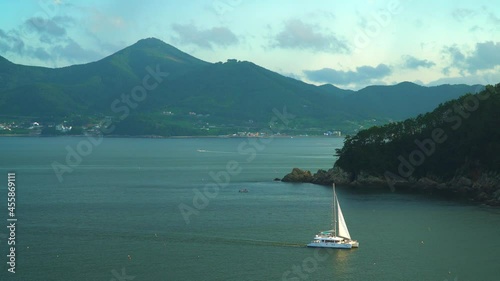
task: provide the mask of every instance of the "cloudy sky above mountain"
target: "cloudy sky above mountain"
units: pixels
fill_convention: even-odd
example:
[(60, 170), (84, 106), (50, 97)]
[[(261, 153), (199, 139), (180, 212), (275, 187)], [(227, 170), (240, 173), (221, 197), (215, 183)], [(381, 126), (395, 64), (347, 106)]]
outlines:
[(391, 84), (408, 81), (431, 85), (446, 83), (486, 84), (500, 82), (500, 12), (497, 0), (456, 1), (376, 0), (352, 1), (312, 0), (306, 1), (220, 0), (166, 1), (161, 0), (141, 1), (110, 0), (106, 1), (29, 0), (25, 1), (1, 1), (0, 5), (3, 15), (0, 19), (0, 55), (16, 63), (54, 67), (58, 67), (95, 61), (147, 37), (156, 37), (194, 56), (209, 62), (225, 61), (230, 58), (251, 61), (269, 69), (314, 84), (330, 83), (342, 88), (356, 89), (373, 84)]

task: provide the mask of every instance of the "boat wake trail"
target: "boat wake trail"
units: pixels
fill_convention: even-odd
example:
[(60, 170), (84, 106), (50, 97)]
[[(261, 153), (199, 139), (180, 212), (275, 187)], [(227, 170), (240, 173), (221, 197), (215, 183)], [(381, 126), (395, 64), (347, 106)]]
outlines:
[(238, 239), (234, 241), (239, 244), (258, 245), (266, 246), (285, 247), (305, 247), (306, 245), (302, 243), (302, 244), (299, 243), (285, 242), (274, 241), (258, 240), (242, 239)]
[[(305, 247), (306, 245), (302, 243), (296, 243), (290, 242), (261, 240), (251, 239), (235, 239), (219, 237), (210, 237), (209, 240), (212, 240), (213, 243), (229, 244), (240, 245), (250, 245), (261, 246), (284, 247)], [(208, 238), (204, 238), (205, 241)]]
[(237, 152), (223, 151), (216, 151), (200, 149), (197, 149), (197, 152), (203, 153), (207, 153), (224, 154), (234, 154)]
[[(296, 247), (294, 248), (306, 247), (305, 243), (299, 243), (283, 241), (255, 240), (257, 239), (236, 239), (224, 237), (210, 236), (187, 235), (182, 235), (182, 238), (178, 237), (172, 239), (178, 242), (181, 240), (185, 240), (191, 243), (205, 243), (209, 242), (212, 244), (240, 245), (268, 246), (275, 247)], [(158, 237), (157, 239), (169, 241), (174, 237)]]

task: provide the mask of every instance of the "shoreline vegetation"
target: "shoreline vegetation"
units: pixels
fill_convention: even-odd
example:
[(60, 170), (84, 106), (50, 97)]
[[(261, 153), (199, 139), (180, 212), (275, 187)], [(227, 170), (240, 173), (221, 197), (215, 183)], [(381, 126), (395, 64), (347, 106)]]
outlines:
[(377, 187), (389, 187), (393, 190), (404, 190), (419, 191), (452, 195), (494, 206), (500, 206), (500, 84), (493, 86), (489, 85), (479, 94), (468, 94), (440, 105), (433, 111), (407, 120), (374, 127), (361, 131), (353, 136), (347, 136), (344, 141), (344, 146), (336, 151), (338, 159), (329, 171), (321, 170), (314, 173), (295, 168), (281, 180), (288, 182), (305, 182), (325, 185), (329, 185), (333, 182), (339, 185)]

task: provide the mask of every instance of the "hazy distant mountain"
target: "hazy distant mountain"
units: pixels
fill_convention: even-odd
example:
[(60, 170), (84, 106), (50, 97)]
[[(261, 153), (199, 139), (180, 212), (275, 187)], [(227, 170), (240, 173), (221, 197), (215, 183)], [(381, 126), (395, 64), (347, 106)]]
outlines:
[[(18, 65), (0, 57), (0, 114), (6, 119), (18, 116), (31, 116), (35, 119), (57, 122), (64, 120), (78, 120), (83, 123), (97, 120), (101, 116), (110, 116), (117, 118), (121, 113), (112, 110), (112, 104), (117, 100), (124, 106), (123, 95), (130, 95), (134, 87), (143, 85), (145, 77), (153, 72), (163, 73), (157, 87), (147, 91), (145, 98), (134, 107), (129, 106), (130, 115), (117, 126), (116, 134), (155, 134), (166, 135), (224, 133), (240, 129), (257, 130), (268, 127), (275, 108), (281, 112), (285, 106), (295, 117), (287, 128), (296, 132), (310, 132), (326, 130), (353, 131), (361, 127), (385, 123), (390, 120), (399, 120), (432, 110), (440, 103), (482, 89), (478, 86), (456, 85), (445, 85), (434, 87), (425, 87), (406, 82), (391, 86), (371, 86), (358, 91), (343, 90), (331, 85), (316, 86), (283, 76), (249, 62), (230, 60), (224, 63), (209, 63), (191, 56), (157, 39), (150, 38), (142, 40), (114, 54), (95, 62), (54, 69), (50, 68)], [(157, 81), (151, 78), (150, 85)]]
[(372, 115), (384, 116), (393, 119), (400, 120), (415, 116), (419, 114), (431, 111), (438, 105), (446, 101), (454, 99), (466, 93), (477, 93), (485, 87), (481, 85), (444, 85), (429, 87), (422, 86), (408, 82), (403, 82), (396, 85), (390, 86), (369, 86), (360, 90), (353, 94), (345, 97), (344, 101), (347, 107), (359, 114), (368, 113)]

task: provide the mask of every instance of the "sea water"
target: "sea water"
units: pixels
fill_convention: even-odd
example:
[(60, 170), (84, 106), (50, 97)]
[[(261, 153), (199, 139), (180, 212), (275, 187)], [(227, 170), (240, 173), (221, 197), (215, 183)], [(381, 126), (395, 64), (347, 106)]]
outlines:
[[(392, 193), (389, 189), (348, 188), (339, 186), (337, 190), (351, 236), (360, 242), (360, 248), (349, 250), (317, 250), (304, 247), (318, 231), (330, 229), (332, 187), (272, 181), (299, 167), (313, 171), (330, 168), (335, 160), (335, 149), (342, 146), (342, 138), (278, 138), (270, 139), (214, 138), (154, 139), (126, 138), (107, 138), (93, 142), (85, 137), (26, 138), (18, 137), (2, 137), (0, 141), (0, 262), (0, 280), (137, 280), (466, 280), (500, 280), (500, 212), (495, 208), (415, 194)], [(7, 195), (7, 175), (15, 172), (16, 186), (15, 274), (8, 271), (9, 240)], [(247, 188), (248, 193), (238, 192)]]

